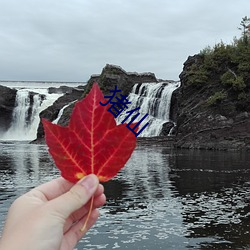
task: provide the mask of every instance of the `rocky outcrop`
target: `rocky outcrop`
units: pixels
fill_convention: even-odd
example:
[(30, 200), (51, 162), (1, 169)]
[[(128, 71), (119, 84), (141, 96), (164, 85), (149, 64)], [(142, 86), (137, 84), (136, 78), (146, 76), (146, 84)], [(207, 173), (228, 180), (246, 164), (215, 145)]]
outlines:
[[(81, 99), (82, 95), (83, 95), (84, 89), (83, 87), (80, 87), (76, 88), (70, 88), (70, 91), (59, 98), (54, 102), (55, 103), (40, 113), (40, 119), (44, 118), (50, 121), (52, 121), (56, 119), (57, 118), (60, 111), (65, 105), (70, 105), (64, 110), (64, 114), (58, 122), (58, 124), (65, 126), (67, 125), (68, 121), (68, 119), (71, 113), (75, 103), (74, 101)], [(37, 132), (37, 138), (39, 139), (44, 137), (44, 132), (43, 127), (41, 121), (40, 123)]]
[(0, 131), (3, 132), (7, 130), (10, 127), (12, 119), (12, 113), (15, 106), (15, 102), (16, 94), (17, 90), (13, 89), (3, 86), (0, 85), (0, 115)]
[(48, 89), (48, 93), (53, 94), (53, 93), (60, 94), (66, 94), (66, 93), (70, 94), (75, 91), (80, 90), (78, 91), (84, 90), (84, 86), (79, 85), (77, 88), (75, 88), (68, 86), (53, 87), (49, 87)]
[[(77, 99), (84, 98), (91, 88), (94, 82), (98, 82), (99, 86), (105, 95), (110, 94), (110, 90), (114, 90), (116, 85), (118, 90), (122, 90), (116, 95), (120, 97), (120, 94), (127, 95), (131, 92), (132, 88), (136, 83), (149, 82), (157, 82), (156, 76), (152, 73), (141, 73), (141, 74), (133, 72), (132, 73), (124, 71), (121, 67), (107, 64), (103, 69), (101, 75), (92, 75), (84, 89), (84, 91), (79, 87), (71, 93), (66, 89), (69, 92), (57, 100), (52, 106), (40, 113), (40, 118), (45, 118), (52, 121), (56, 118), (61, 108), (67, 104)], [(63, 114), (61, 118), (58, 123), (63, 126), (67, 126), (74, 106), (74, 103), (64, 110)], [(42, 124), (40, 123), (38, 130), (37, 137), (38, 139), (43, 137), (44, 135)], [(62, 90), (60, 89), (52, 89), (51, 87), (50, 91), (57, 92)]]
[(183, 71), (180, 75), (181, 87), (175, 91), (173, 97), (175, 109), (177, 109), (177, 129), (176, 146), (180, 148), (212, 149), (219, 150), (250, 150), (250, 97), (249, 90), (246, 88), (246, 98), (243, 106), (238, 101), (228, 89), (227, 95), (224, 95), (223, 98), (218, 98), (220, 93), (223, 93), (223, 87), (220, 81), (220, 72), (218, 68), (217, 74), (212, 74), (204, 84), (200, 84), (198, 85), (190, 83), (190, 68), (194, 66), (197, 68), (203, 63), (201, 55), (196, 55), (188, 58), (184, 65)]
[(116, 85), (118, 90), (122, 91), (118, 93), (120, 94), (127, 95), (131, 92), (133, 86), (137, 83), (154, 82), (158, 82), (154, 74), (150, 72), (146, 73), (127, 72), (119, 66), (107, 64), (103, 69), (101, 74), (99, 75), (92, 75), (88, 81), (88, 82), (85, 93), (88, 93), (92, 86), (94, 82), (97, 82), (99, 85), (104, 94), (109, 94), (110, 90), (114, 90)]
[(162, 132), (161, 130), (160, 136), (169, 136), (169, 135), (174, 133), (176, 131), (173, 131), (173, 130), (175, 126), (176, 125), (172, 122), (170, 121), (165, 123), (164, 123), (162, 127)]

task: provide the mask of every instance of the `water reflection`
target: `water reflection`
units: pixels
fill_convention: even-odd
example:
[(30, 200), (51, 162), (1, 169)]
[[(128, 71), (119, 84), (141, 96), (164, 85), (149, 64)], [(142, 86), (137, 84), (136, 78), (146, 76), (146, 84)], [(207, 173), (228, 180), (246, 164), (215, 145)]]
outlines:
[(182, 225), (182, 205), (179, 199), (173, 195), (174, 191), (173, 186), (169, 179), (169, 154), (163, 154), (161, 148), (137, 147), (133, 155), (126, 166), (114, 180), (105, 184), (105, 188), (108, 200), (106, 207), (102, 211), (102, 215), (97, 225), (93, 230), (82, 242), (89, 247), (87, 249), (98, 249), (102, 248), (110, 249), (114, 248), (127, 249), (184, 249), (185, 245), (185, 230)]
[[(46, 147), (39, 145), (33, 145), (25, 143), (0, 143), (0, 220), (2, 224), (5, 216), (10, 205), (15, 198), (41, 183), (51, 179), (59, 173), (55, 168), (53, 164), (48, 156)], [(0, 227), (1, 230), (1, 224)]]
[(177, 197), (182, 197), (183, 219), (183, 223), (188, 229), (190, 233), (187, 238), (213, 238), (212, 243), (205, 240), (198, 245), (200, 249), (242, 249), (243, 245), (247, 250), (250, 246), (250, 174), (250, 159), (249, 154), (244, 153), (208, 152), (198, 151), (184, 151), (175, 156), (175, 163), (170, 174), (170, 178), (175, 184)]
[[(250, 205), (250, 197), (249, 193), (250, 185), (250, 156), (246, 154), (218, 152), (194, 151), (169, 151), (157, 146), (145, 146), (139, 145), (124, 169), (112, 180), (105, 184), (105, 192), (108, 198), (107, 205), (101, 209), (101, 217), (97, 224), (78, 245), (76, 249), (111, 249), (115, 248), (124, 249), (235, 249), (250, 249)], [(0, 144), (0, 221), (2, 222), (9, 206), (13, 199), (33, 187), (52, 179), (59, 174), (47, 152), (47, 147), (40, 145), (16, 144)]]
[[(57, 171), (54, 167), (52, 162), (48, 156), (46, 146), (38, 145), (34, 145), (23, 143), (16, 143), (14, 144), (0, 144), (1, 148), (0, 155), (0, 164), (1, 184), (7, 187), (16, 189), (17, 190), (22, 190), (22, 192), (31, 188), (37, 185), (41, 182), (41, 177), (44, 183), (44, 178), (47, 179), (46, 176), (50, 176)], [(5, 177), (6, 177), (11, 178), (7, 182)], [(51, 180), (51, 177), (47, 178)]]

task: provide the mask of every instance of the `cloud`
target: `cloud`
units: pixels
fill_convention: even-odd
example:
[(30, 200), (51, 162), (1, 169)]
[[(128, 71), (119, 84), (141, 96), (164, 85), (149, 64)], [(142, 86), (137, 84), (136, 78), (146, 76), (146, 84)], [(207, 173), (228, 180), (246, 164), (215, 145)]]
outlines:
[(49, 80), (72, 81), (87, 81), (92, 73), (100, 73), (106, 63), (117, 64), (129, 71), (136, 71), (141, 72), (150, 71), (155, 73), (157, 77), (165, 79), (177, 79), (182, 69), (182, 65), (188, 56), (197, 53), (207, 45), (214, 45), (222, 40), (228, 43), (232, 41), (234, 36), (239, 36), (240, 34), (237, 28), (243, 16), (247, 15), (246, 11), (250, 6), (249, 0), (222, 0), (218, 1), (194, 0), (184, 1), (158, 0), (154, 1), (144, 0), (111, 0), (107, 1), (99, 0), (53, 0), (10, 0), (6, 1), (0, 0), (0, 79), (27, 80)]

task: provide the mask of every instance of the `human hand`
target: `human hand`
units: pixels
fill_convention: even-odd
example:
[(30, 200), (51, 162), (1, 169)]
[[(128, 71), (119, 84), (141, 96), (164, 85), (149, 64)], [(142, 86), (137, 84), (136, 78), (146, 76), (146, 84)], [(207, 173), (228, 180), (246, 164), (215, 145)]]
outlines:
[[(92, 174), (81, 180), (75, 185), (60, 177), (33, 189), (15, 200), (9, 210), (0, 245), (0, 250), (72, 250), (77, 243), (91, 226), (95, 223), (99, 215), (97, 208), (103, 205), (106, 200), (103, 186), (99, 183), (98, 178)], [(93, 209), (84, 232), (80, 230), (83, 226), (89, 210), (89, 201), (93, 195), (94, 197)]]

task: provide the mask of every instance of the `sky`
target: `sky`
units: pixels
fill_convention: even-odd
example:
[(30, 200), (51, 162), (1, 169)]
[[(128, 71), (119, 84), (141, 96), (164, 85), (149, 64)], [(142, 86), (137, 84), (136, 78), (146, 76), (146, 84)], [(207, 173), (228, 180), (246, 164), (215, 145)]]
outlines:
[(154, 72), (157, 78), (168, 80), (178, 80), (186, 59), (208, 46), (212, 47), (218, 42), (231, 43), (234, 37), (240, 37), (241, 33), (237, 28), (244, 16), (250, 16), (250, 0), (131, 0), (0, 0), (0, 80), (34, 81), (87, 81), (92, 74), (99, 74), (106, 64), (118, 65), (128, 72)]

